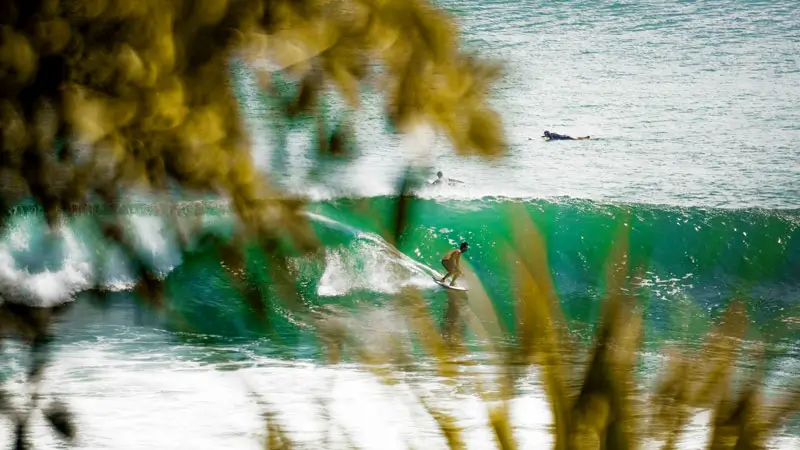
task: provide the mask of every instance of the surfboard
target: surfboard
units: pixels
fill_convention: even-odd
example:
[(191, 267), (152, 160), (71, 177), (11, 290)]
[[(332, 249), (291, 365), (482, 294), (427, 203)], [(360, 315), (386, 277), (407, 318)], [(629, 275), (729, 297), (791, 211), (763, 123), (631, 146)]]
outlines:
[(432, 278), (435, 283), (447, 289), (459, 291), (464, 291), (464, 292), (468, 291), (468, 289), (460, 286), (450, 286), (449, 284), (443, 283), (442, 283), (438, 280), (440, 279)]

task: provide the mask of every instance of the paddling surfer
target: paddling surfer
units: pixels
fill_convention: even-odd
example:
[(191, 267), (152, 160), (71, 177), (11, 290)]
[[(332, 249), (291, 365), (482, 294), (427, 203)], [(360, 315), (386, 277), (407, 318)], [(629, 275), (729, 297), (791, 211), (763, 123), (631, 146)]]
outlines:
[(563, 135), (555, 133), (552, 133), (548, 131), (544, 131), (543, 138), (548, 141), (555, 140), (583, 140), (590, 139), (590, 136), (587, 136), (575, 138), (567, 135)]
[(450, 286), (455, 286), (456, 279), (461, 275), (460, 266), (461, 255), (468, 250), (468, 242), (462, 242), (459, 248), (448, 251), (442, 258), (441, 262), (447, 273), (441, 278), (440, 283), (443, 284), (448, 276), (452, 276)]

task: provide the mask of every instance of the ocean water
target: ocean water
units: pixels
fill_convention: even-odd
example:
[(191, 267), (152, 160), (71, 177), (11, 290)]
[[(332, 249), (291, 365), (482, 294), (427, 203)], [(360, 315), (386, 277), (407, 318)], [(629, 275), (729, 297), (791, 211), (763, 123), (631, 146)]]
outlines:
[[(438, 320), (446, 315), (447, 297), (430, 279), (442, 253), (464, 239), (470, 241), (468, 285), (480, 284), (494, 303), (501, 322), (513, 328), (513, 285), (505, 256), (509, 213), (522, 210), (543, 233), (553, 281), (572, 334), (588, 343), (604, 289), (605, 262), (620, 226), (629, 230), (631, 264), (640, 269), (632, 281), (644, 309), (645, 335), (637, 376), (642, 385), (651, 383), (664, 359), (662, 349), (677, 342), (696, 343), (733, 295), (746, 298), (751, 324), (747, 345), (765, 341), (774, 355), (767, 384), (770, 398), (781, 396), (790, 377), (800, 372), (800, 107), (800, 15), (795, 1), (508, 2), (471, 0), (438, 2), (461, 23), (465, 47), (506, 62), (506, 73), (494, 93), (511, 144), (508, 156), (492, 162), (454, 156), (446, 140), (423, 131), (404, 138), (390, 134), (377, 97), (367, 93), (364, 109), (355, 114), (357, 155), (339, 161), (316, 158), (311, 123), (276, 123), (276, 101), (265, 97), (246, 68), (236, 64), (234, 86), (253, 137), (253, 157), (281, 188), (312, 198), (306, 212), (325, 247), (324, 257), (293, 259), (302, 300), (316, 307), (337, 307), (347, 312), (347, 325), (378, 347), (407, 329), (389, 300), (406, 285), (419, 287)], [(471, 448), (492, 448), (485, 410), (470, 387), (475, 377), (491, 377), (493, 368), (479, 351), (455, 383), (437, 378), (433, 362), (420, 356), (402, 385), (387, 387), (356, 364), (324, 365), (313, 333), (280, 308), (270, 317), (274, 332), (266, 333), (244, 308), (212, 249), (198, 242), (190, 253), (179, 254), (173, 232), (146, 199), (132, 195), (124, 217), (141, 256), (164, 277), (175, 315), (164, 316), (137, 305), (131, 292), (130, 268), (117, 250), (99, 247), (93, 211), (68, 219), (60, 234), (48, 235), (41, 213), (32, 207), (18, 207), (0, 238), (0, 288), (14, 291), (33, 304), (75, 303), (58, 329), (55, 354), (45, 373), (44, 398), (63, 398), (75, 412), (79, 427), (78, 448), (259, 448), (266, 432), (261, 414), (270, 409), (295, 438), (315, 449), (328, 437), (338, 447), (349, 441), (363, 448), (442, 448), (445, 443), (415, 396), (419, 390), (433, 394), (462, 421)], [(547, 428), (552, 421), (536, 369), (525, 375), (512, 404), (515, 432), (525, 448), (537, 448), (551, 441)], [(379, 219), (391, 216), (398, 184), (408, 164), (430, 180), (438, 169), (465, 184), (452, 187), (419, 186), (411, 219), (396, 252), (381, 237)], [(231, 216), (223, 201), (184, 202), (182, 216), (224, 236), (231, 228)], [(24, 355), (13, 345), (6, 347), (0, 373), (18, 404), (23, 401)], [(701, 448), (707, 439), (708, 412), (698, 411), (684, 434), (681, 448)], [(800, 448), (800, 420), (794, 418), (770, 444), (776, 448)], [(58, 441), (35, 415), (33, 435), (42, 448), (58, 448)], [(589, 141), (543, 142), (539, 137), (544, 129), (574, 135), (592, 135)], [(111, 300), (99, 306), (85, 290), (99, 276)], [(255, 256), (248, 262), (256, 277), (269, 262)], [(330, 116), (342, 113), (341, 103), (332, 97), (327, 103)], [(189, 332), (173, 319), (176, 314), (193, 325)], [(6, 441), (11, 432), (5, 422), (0, 429), (0, 440)], [(325, 428), (325, 413), (336, 418), (336, 427)]]

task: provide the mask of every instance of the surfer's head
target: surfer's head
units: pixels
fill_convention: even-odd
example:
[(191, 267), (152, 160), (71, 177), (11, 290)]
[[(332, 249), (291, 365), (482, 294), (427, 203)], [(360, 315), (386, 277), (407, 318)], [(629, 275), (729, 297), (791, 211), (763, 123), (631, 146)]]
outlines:
[(443, 173), (440, 171), (437, 172), (437, 177), (440, 178), (444, 177), (443, 176)]
[(460, 245), (460, 251), (463, 253), (467, 251), (469, 247), (467, 242), (462, 242)]
[(548, 137), (550, 136), (550, 132), (546, 130), (545, 130), (542, 137)]

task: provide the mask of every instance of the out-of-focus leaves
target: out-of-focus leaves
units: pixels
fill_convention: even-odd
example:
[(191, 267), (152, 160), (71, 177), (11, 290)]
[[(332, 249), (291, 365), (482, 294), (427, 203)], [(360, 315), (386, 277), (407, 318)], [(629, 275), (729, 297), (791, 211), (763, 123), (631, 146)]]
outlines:
[(430, 404), (424, 397), (419, 397), (420, 402), (435, 421), (447, 444), (447, 448), (453, 450), (462, 450), (466, 448), (466, 444), (462, 436), (463, 430), (459, 427), (455, 418)]
[[(249, 153), (249, 144), (230, 83), (229, 61), (237, 56), (247, 60), (265, 80), (265, 70), (279, 70), (300, 81), (296, 96), (286, 114), (321, 114), (316, 104), (330, 86), (339, 90), (350, 108), (358, 108), (361, 86), (368, 82), (392, 95), (387, 110), (403, 124), (430, 121), (449, 134), (457, 150), (493, 154), (499, 149), (500, 124), (483, 99), (497, 71), (490, 65), (460, 51), (455, 22), (426, 1), (335, 0), (331, 2), (270, 0), (206, 0), (187, 4), (179, 0), (36, 2), (9, 0), (2, 10), (8, 12), (0, 29), (0, 143), (2, 186), (0, 206), (4, 211), (28, 194), (41, 205), (51, 226), (57, 226), (65, 210), (96, 195), (113, 206), (122, 190), (136, 187), (162, 192), (171, 184), (189, 190), (229, 197), (245, 236), (289, 236), (300, 249), (317, 246), (296, 204), (271, 188), (265, 174), (256, 171)], [(325, 141), (325, 150), (334, 156), (346, 153), (351, 125), (342, 122)], [(138, 287), (143, 296), (157, 298), (161, 295), (159, 279), (139, 264), (142, 276)], [(398, 237), (408, 209), (400, 204), (394, 235)], [(112, 233), (108, 238), (124, 247), (124, 242)]]
[(418, 291), (410, 289), (405, 289), (398, 297), (399, 303), (405, 310), (411, 326), (411, 331), (416, 333), (419, 342), (423, 349), (430, 355), (434, 357), (440, 367), (438, 369), (441, 376), (448, 377), (453, 375), (455, 369), (449, 357), (448, 347), (445, 341), (437, 329), (426, 304), (421, 297)]
[(287, 113), (291, 116), (296, 116), (305, 113), (311, 113), (315, 111), (319, 95), (322, 88), (321, 83), (323, 79), (320, 73), (316, 71), (312, 71), (305, 76), (301, 82), (295, 98), (287, 107)]
[(32, 448), (28, 435), (28, 425), (27, 420), (17, 420), (14, 426), (14, 438), (13, 450), (28, 450)]
[(329, 140), (327, 143), (327, 152), (332, 155), (337, 157), (344, 156), (350, 153), (350, 148), (352, 144), (352, 137), (353, 133), (352, 128), (347, 119), (342, 119), (333, 130)]
[(569, 369), (563, 360), (564, 347), (567, 343), (564, 333), (564, 323), (552, 287), (552, 283), (547, 265), (545, 247), (541, 235), (521, 209), (513, 209), (509, 218), (512, 227), (511, 242), (507, 251), (510, 265), (516, 272), (517, 301), (516, 310), (516, 334), (520, 347), (520, 358), (524, 364), (538, 363), (542, 368), (544, 389), (548, 398), (554, 419), (554, 448), (558, 450), (569, 448), (569, 429), (571, 421), (569, 411), (572, 400), (569, 390)]
[(63, 402), (53, 402), (48, 409), (44, 410), (44, 415), (49, 424), (64, 438), (70, 440), (75, 438), (76, 434), (75, 424), (72, 415)]
[(705, 407), (715, 404), (728, 388), (737, 350), (746, 330), (747, 320), (742, 302), (735, 301), (728, 308), (723, 315), (720, 325), (710, 332), (706, 343), (698, 356), (703, 358), (705, 363), (689, 374), (695, 387), (691, 398), (694, 406)]
[(680, 432), (688, 422), (690, 412), (689, 407), (689, 387), (687, 378), (689, 367), (689, 361), (681, 354), (668, 354), (667, 365), (661, 374), (651, 399), (650, 420), (648, 437), (665, 440), (664, 450), (676, 449)]
[(31, 359), (31, 365), (28, 374), (28, 381), (34, 383), (38, 383), (41, 379), (44, 368), (49, 361), (50, 353), (50, 344), (52, 341), (52, 337), (46, 330), (43, 333), (35, 337), (30, 347)]
[(268, 435), (265, 444), (265, 450), (289, 450), (295, 447), (294, 446), (281, 426), (277, 422), (273, 415), (268, 413), (265, 417), (267, 425), (267, 431)]
[(11, 408), (11, 404), (9, 400), (9, 394), (4, 389), (0, 388), (0, 415), (7, 414)]
[(489, 408), (489, 421), (493, 429), (496, 440), (500, 449), (505, 450), (513, 450), (519, 448), (512, 432), (508, 403), (504, 401), (500, 405)]
[(410, 192), (412, 185), (412, 177), (410, 169), (407, 168), (404, 174), (398, 189), (397, 203), (395, 208), (394, 221), (392, 228), (392, 233), (389, 237), (390, 243), (397, 246), (413, 213), (413, 209), (414, 197)]
[(109, 222), (105, 224), (103, 231), (105, 237), (120, 248), (128, 261), (134, 265), (134, 273), (139, 275), (137, 283), (134, 290), (139, 293), (142, 299), (156, 306), (163, 306), (164, 302), (163, 291), (163, 281), (144, 264), (136, 251), (135, 245), (126, 238), (125, 232), (121, 225), (113, 222)]
[(22, 299), (17, 299), (11, 296), (3, 296), (0, 300), (4, 300), (0, 305), (0, 335), (7, 337), (16, 337), (27, 343), (38, 346), (45, 343), (55, 322), (59, 316), (70, 309), (71, 305), (67, 304), (51, 307), (37, 307), (24, 304)]
[(573, 419), (571, 423), (573, 439), (580, 435), (579, 429), (588, 432), (589, 436), (596, 437), (604, 448), (628, 449), (633, 447), (636, 430), (629, 400), (634, 391), (632, 375), (638, 352), (638, 343), (641, 331), (641, 317), (626, 292), (628, 241), (627, 233), (623, 232), (615, 243), (608, 265), (607, 293), (604, 302), (604, 311), (598, 331), (594, 348), (580, 392), (572, 408)]

